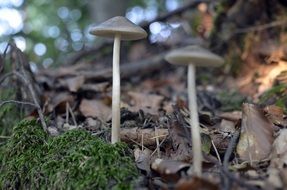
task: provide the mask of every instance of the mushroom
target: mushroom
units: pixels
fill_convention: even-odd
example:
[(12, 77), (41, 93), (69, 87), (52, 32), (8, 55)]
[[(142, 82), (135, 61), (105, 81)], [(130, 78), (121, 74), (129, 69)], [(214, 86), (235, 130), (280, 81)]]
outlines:
[(115, 143), (119, 141), (120, 121), (120, 70), (119, 66), (120, 56), (120, 40), (136, 40), (141, 39), (146, 37), (147, 35), (146, 31), (140, 27), (136, 25), (124, 17), (118, 16), (110, 19), (90, 29), (90, 33), (94, 35), (103, 37), (114, 38), (113, 57), (113, 76), (112, 99), (112, 128), (111, 143)]
[[(194, 46), (189, 46), (172, 51), (165, 56), (165, 60), (173, 64), (180, 65), (184, 65), (188, 66), (188, 77), (187, 79), (189, 107), (190, 113), (190, 121), (192, 141), (193, 150), (193, 173), (196, 175), (201, 176), (202, 172), (202, 160), (201, 143), (200, 130), (198, 118), (197, 105), (196, 97), (195, 74), (195, 66), (206, 66), (210, 67), (219, 66), (223, 64), (224, 60), (219, 56), (209, 51), (198, 46), (192, 45)], [(192, 172), (190, 169), (189, 173)]]

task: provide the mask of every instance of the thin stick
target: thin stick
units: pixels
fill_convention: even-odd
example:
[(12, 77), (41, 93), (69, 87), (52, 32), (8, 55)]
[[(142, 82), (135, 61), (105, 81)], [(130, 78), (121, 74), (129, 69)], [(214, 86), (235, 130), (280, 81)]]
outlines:
[(74, 125), (77, 126), (77, 124), (74, 113), (73, 112), (70, 105), (69, 104), (68, 102), (68, 110), (72, 118)]
[(159, 136), (157, 128), (155, 126), (155, 131), (156, 143), (157, 147), (156, 147), (158, 158), (162, 157), (161, 156), (160, 153), (160, 150), (159, 139), (158, 134)]
[(68, 102), (66, 102), (66, 122), (68, 125), (69, 121), (69, 113), (68, 106)]
[(8, 100), (6, 101), (1, 101), (0, 106), (1, 107), (5, 105), (6, 104), (11, 103), (18, 104), (29, 105), (35, 107), (37, 107), (34, 103), (28, 102), (19, 101), (15, 100)]
[(31, 95), (34, 103), (37, 109), (38, 114), (40, 119), (40, 121), (45, 132), (47, 132), (47, 125), (44, 118), (44, 115), (40, 106), (40, 105), (37, 100), (36, 95), (33, 88), (31, 83), (29, 83), (29, 81), (21, 74), (19, 72), (13, 71), (13, 72), (17, 77), (21, 79), (24, 84), (27, 85)]
[[(165, 142), (166, 138), (164, 139), (160, 142), (159, 147)], [(152, 152), (151, 157), (154, 155), (157, 150), (157, 148)]]
[(143, 141), (143, 133), (141, 133), (141, 142), (142, 152), (144, 150)]
[[(239, 130), (236, 130), (233, 135), (229, 143), (226, 151), (224, 156), (223, 165), (223, 171), (225, 172), (226, 176), (232, 175), (229, 171), (229, 160), (236, 145), (236, 143), (240, 135), (240, 134)], [(223, 180), (224, 186), (224, 190), (226, 190), (230, 189), (231, 183), (231, 181), (229, 179), (225, 178)]]
[(7, 73), (0, 78), (0, 84), (6, 80), (4, 79), (6, 79), (14, 75), (14, 73), (12, 72), (8, 72), (10, 73)]
[(111, 143), (113, 144), (119, 142), (120, 124), (120, 69), (119, 65), (120, 59), (120, 45), (121, 35), (116, 33), (114, 41), (113, 58), (113, 78), (112, 97), (112, 128)]
[(215, 151), (217, 157), (220, 163), (220, 165), (222, 165), (222, 161), (220, 157), (219, 153), (212, 139), (211, 141), (212, 145)]
[(202, 175), (202, 159), (201, 144), (200, 129), (199, 125), (197, 107), (196, 95), (195, 76), (196, 69), (193, 64), (189, 64), (188, 67), (188, 82), (187, 80), (188, 86), (188, 97), (189, 101), (190, 119), (190, 123), (192, 139), (193, 160), (193, 170), (192, 172), (190, 168), (188, 172), (188, 173), (200, 176)]
[(0, 138), (4, 139), (8, 139), (12, 137), (8, 136), (0, 136)]

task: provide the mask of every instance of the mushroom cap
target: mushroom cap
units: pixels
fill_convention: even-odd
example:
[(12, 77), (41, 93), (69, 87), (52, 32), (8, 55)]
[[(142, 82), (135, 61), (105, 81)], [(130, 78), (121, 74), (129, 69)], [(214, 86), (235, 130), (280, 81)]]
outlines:
[(221, 57), (199, 46), (194, 45), (190, 46), (189, 46), (175, 50), (172, 51), (165, 56), (165, 60), (169, 62), (170, 63), (178, 65), (185, 65), (192, 64), (196, 66), (212, 66), (214, 67), (222, 65), (224, 63), (224, 59)]
[(147, 35), (146, 31), (132, 22), (126, 18), (121, 16), (116, 16), (98, 25), (91, 28), (90, 33), (97, 36), (112, 38), (117, 34), (121, 34), (121, 39), (124, 40), (136, 40), (141, 39), (147, 37)]

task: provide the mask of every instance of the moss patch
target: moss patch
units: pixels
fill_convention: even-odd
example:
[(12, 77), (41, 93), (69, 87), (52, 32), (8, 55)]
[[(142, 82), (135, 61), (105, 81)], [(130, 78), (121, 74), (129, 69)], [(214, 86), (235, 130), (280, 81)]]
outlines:
[(137, 176), (137, 170), (132, 159), (128, 155), (127, 146), (123, 144), (110, 145), (106, 143), (87, 132), (82, 130), (71, 130), (57, 137), (48, 137), (38, 124), (34, 121), (21, 121), (14, 129), (12, 138), (9, 139), (5, 145), (0, 146), (0, 156), (1, 160), (0, 177), (0, 189), (132, 189), (131, 181)]
[(270, 89), (263, 93), (260, 98), (259, 103), (265, 105), (269, 105), (274, 104), (277, 106), (281, 107), (284, 111), (286, 114), (287, 110), (287, 85), (285, 84), (280, 84), (274, 86)]

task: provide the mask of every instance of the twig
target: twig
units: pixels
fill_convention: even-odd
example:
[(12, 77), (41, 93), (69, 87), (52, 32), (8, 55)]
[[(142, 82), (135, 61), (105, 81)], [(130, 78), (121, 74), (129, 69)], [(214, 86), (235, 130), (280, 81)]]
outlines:
[(250, 32), (260, 31), (275, 27), (286, 26), (287, 22), (287, 20), (279, 20), (281, 21), (276, 21), (261, 25), (255, 26), (250, 27), (246, 28), (237, 29), (234, 34), (240, 34)]
[(160, 151), (159, 139), (158, 134), (159, 136), (158, 131), (156, 126), (155, 128), (155, 132), (156, 142), (156, 146), (157, 154), (158, 158), (161, 158)]
[(215, 151), (215, 152), (220, 164), (222, 164), (222, 161), (219, 154), (217, 149), (212, 139), (211, 142), (211, 143)]
[(32, 97), (34, 103), (37, 109), (38, 115), (39, 115), (40, 121), (45, 132), (46, 131), (47, 133), (47, 127), (44, 117), (44, 115), (36, 97), (34, 90), (31, 83), (29, 83), (29, 81), (21, 74), (19, 72), (13, 71), (13, 72), (17, 77), (21, 79), (24, 84), (27, 85), (28, 88)]
[(72, 118), (74, 125), (77, 126), (77, 122), (76, 121), (75, 116), (68, 102), (68, 110)]
[[(236, 130), (233, 135), (228, 145), (228, 147), (225, 153), (223, 163), (223, 171), (224, 171), (226, 175), (231, 175), (231, 173), (230, 173), (228, 168), (229, 164), (228, 165), (229, 161), (229, 160), (234, 149), (236, 145), (236, 143), (240, 135), (240, 131), (238, 130)], [(231, 183), (231, 181), (225, 178), (224, 179), (224, 190), (226, 190), (230, 189)]]
[(27, 74), (26, 70), (27, 68), (30, 72), (29, 67), (29, 66), (27, 62), (24, 57), (24, 55), (17, 47), (14, 43), (9, 43), (10, 47), (12, 48), (11, 51), (16, 53), (18, 64), (17, 66), (20, 71), (21, 72), (15, 71), (12, 72), (28, 87), (31, 97), (33, 101), (36, 106), (39, 117), (42, 127), (45, 132), (47, 132), (47, 125), (45, 121), (44, 115), (40, 106), (39, 102), (39, 98), (36, 94), (36, 92), (33, 85), (32, 84), (32, 76)]
[(160, 143), (156, 149), (152, 152), (151, 157), (154, 155), (157, 150), (158, 147), (162, 147), (161, 146), (165, 141), (167, 138), (165, 137)]
[(4, 139), (8, 139), (12, 137), (8, 136), (0, 136), (0, 138)]
[(66, 120), (67, 125), (69, 122), (69, 115), (68, 102), (66, 102), (66, 119), (65, 117)]
[(240, 135), (240, 131), (238, 130), (236, 130), (233, 135), (228, 145), (228, 147), (225, 153), (224, 157), (223, 166), (225, 170), (228, 170), (228, 165), (229, 165), (228, 163), (232, 153), (236, 145), (236, 143)]
[(18, 104), (31, 105), (29, 106), (37, 107), (34, 103), (28, 102), (19, 101), (15, 100), (9, 100), (5, 101), (1, 101), (0, 104), (0, 108), (6, 104), (11, 103)]
[(0, 79), (0, 84), (4, 82), (5, 80), (6, 79), (14, 75), (14, 73), (12, 72), (11, 72), (4, 74)]

